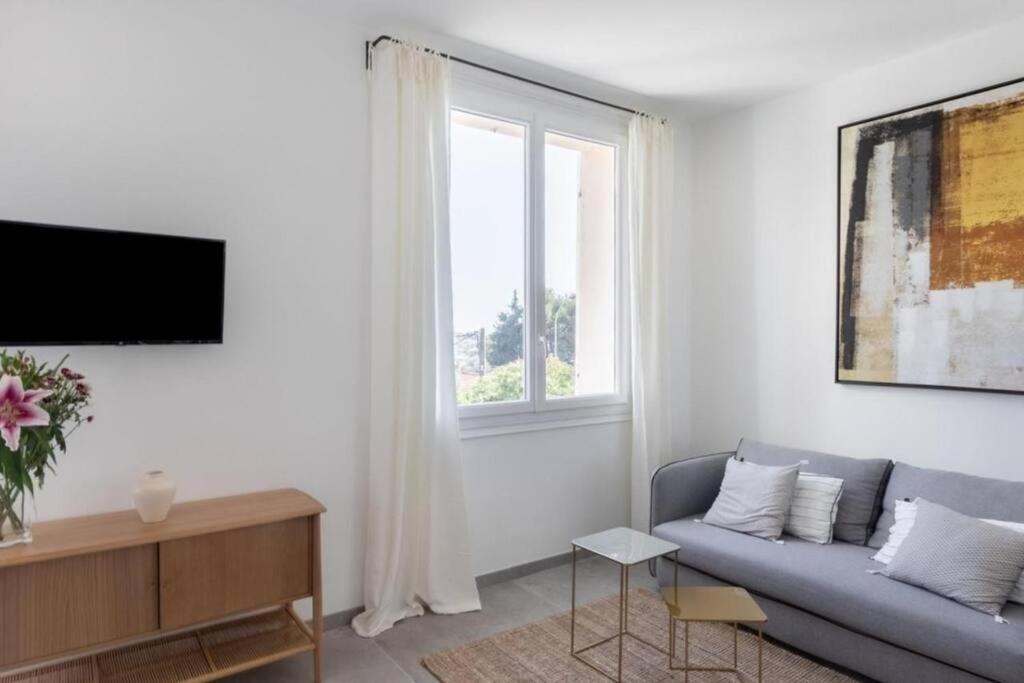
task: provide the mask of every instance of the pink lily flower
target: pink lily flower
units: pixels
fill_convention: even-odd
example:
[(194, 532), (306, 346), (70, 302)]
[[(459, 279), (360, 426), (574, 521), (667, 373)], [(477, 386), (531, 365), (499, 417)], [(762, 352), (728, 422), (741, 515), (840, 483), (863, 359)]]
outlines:
[(0, 378), (0, 434), (9, 449), (16, 451), (19, 445), (21, 427), (47, 426), (50, 421), (50, 416), (45, 410), (36, 404), (53, 392), (46, 390), (24, 390), (21, 377), (4, 374)]

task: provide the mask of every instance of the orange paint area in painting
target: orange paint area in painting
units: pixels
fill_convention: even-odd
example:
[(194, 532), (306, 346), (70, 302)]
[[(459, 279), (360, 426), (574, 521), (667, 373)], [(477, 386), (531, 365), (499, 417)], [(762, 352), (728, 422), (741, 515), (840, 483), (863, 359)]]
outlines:
[(1009, 100), (957, 110), (946, 114), (940, 143), (941, 185), (932, 196), (940, 199), (933, 208), (930, 235), (931, 289), (966, 288), (980, 282), (1013, 280), (1016, 286), (1024, 286), (1024, 96)]

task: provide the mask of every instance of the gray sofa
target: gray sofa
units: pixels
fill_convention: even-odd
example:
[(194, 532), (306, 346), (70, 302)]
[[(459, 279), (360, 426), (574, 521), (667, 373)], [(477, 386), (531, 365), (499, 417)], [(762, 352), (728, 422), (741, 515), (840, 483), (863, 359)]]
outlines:
[[(1002, 612), (1008, 623), (999, 625), (992, 617), (916, 587), (867, 572), (883, 566), (869, 559), (886, 539), (895, 500), (919, 496), (976, 517), (1024, 522), (1024, 484), (894, 463), (881, 486), (875, 528), (867, 546), (843, 542), (821, 545), (786, 536), (782, 545), (694, 521), (707, 511), (718, 493), (726, 462), (737, 452), (727, 452), (677, 461), (662, 467), (653, 475), (651, 489), (651, 533), (680, 545), (679, 583), (683, 585), (740, 585), (750, 590), (769, 618), (764, 633), (799, 650), (879, 681), (936, 683), (992, 680), (1008, 682), (1024, 682), (1024, 606), (1009, 602)], [(775, 447), (773, 464), (811, 462), (816, 472), (837, 456)], [(660, 585), (672, 583), (672, 560), (662, 558), (655, 567)]]

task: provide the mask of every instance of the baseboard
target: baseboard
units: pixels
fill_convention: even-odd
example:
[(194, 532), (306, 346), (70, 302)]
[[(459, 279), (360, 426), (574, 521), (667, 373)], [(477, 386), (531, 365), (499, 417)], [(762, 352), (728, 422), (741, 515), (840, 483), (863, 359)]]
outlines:
[(476, 578), (478, 588), (484, 587), (512, 580), (541, 571), (569, 563), (571, 559), (571, 553), (565, 553), (481, 575)]
[(329, 614), (324, 616), (324, 623), (323, 630), (327, 631), (344, 627), (349, 625), (354, 617), (363, 611), (363, 606), (357, 606)]
[[(516, 579), (524, 576), (569, 563), (571, 559), (571, 553), (568, 552), (481, 575), (475, 578), (478, 589)], [(324, 616), (324, 630), (326, 631), (348, 626), (354, 617), (363, 611), (363, 606), (357, 606), (329, 614)]]

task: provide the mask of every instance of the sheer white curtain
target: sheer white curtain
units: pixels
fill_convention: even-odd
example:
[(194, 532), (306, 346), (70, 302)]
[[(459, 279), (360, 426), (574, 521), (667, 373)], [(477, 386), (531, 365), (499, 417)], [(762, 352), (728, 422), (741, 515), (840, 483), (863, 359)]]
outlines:
[(371, 224), (372, 228), (370, 454), (364, 596), (366, 611), (354, 618), (353, 629), (368, 638), (390, 628), (397, 620), (423, 614), (425, 604), (436, 613), (450, 614), (481, 609), (470, 561), (454, 381), (448, 205), (448, 118), (450, 67), (447, 60), (415, 47), (387, 43), (373, 51), (371, 81)]
[(649, 522), (649, 484), (654, 470), (668, 458), (671, 441), (671, 410), (667, 374), (669, 370), (668, 339), (668, 272), (671, 267), (670, 234), (672, 229), (673, 185), (673, 132), (669, 121), (638, 114), (630, 123), (628, 138), (628, 209), (630, 258), (633, 428), (631, 463), (631, 524), (635, 529), (647, 531)]

